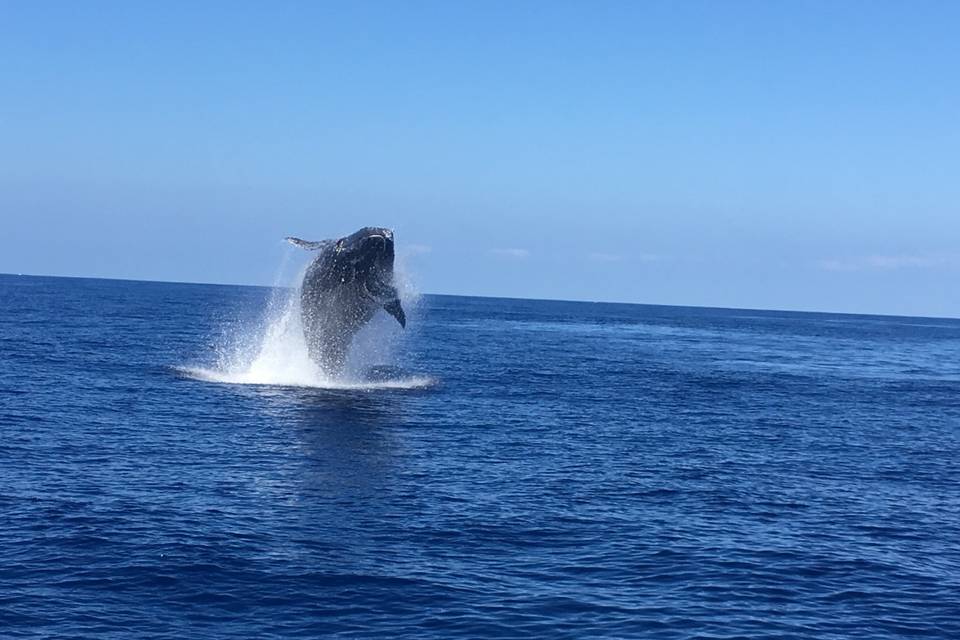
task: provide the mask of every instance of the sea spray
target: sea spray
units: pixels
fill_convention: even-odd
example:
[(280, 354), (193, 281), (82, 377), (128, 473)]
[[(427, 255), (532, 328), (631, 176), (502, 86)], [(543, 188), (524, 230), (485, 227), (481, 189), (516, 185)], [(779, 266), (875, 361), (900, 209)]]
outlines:
[[(272, 289), (259, 322), (241, 323), (224, 335), (215, 347), (217, 357), (214, 367), (182, 367), (181, 371), (193, 378), (219, 383), (356, 389), (399, 388), (417, 388), (430, 386), (436, 382), (430, 377), (405, 375), (395, 365), (399, 347), (406, 334), (387, 314), (379, 312), (355, 335), (344, 372), (336, 377), (327, 376), (309, 357), (301, 322), (299, 286), (306, 268), (302, 266), (292, 278), (283, 274), (290, 259), (288, 251), (279, 271), (278, 280)], [(405, 271), (394, 271), (395, 283), (405, 308), (416, 309), (420, 297)]]

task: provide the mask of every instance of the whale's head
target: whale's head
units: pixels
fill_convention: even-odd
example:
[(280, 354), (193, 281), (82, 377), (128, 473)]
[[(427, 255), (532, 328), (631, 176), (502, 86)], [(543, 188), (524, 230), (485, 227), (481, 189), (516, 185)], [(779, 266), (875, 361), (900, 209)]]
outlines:
[(334, 251), (347, 257), (352, 262), (358, 280), (379, 279), (385, 279), (392, 280), (395, 253), (394, 246), (394, 235), (391, 229), (379, 227), (364, 227), (356, 232), (337, 241)]

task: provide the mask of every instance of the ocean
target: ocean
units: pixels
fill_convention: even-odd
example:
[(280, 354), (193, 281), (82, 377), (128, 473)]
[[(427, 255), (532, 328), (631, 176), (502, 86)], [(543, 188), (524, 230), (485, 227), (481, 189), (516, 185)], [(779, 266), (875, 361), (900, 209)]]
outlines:
[(343, 380), (322, 380), (305, 357), (289, 289), (0, 275), (0, 636), (7, 638), (854, 638), (960, 638), (960, 320), (438, 296), (408, 294), (408, 330), (383, 315), (361, 334)]

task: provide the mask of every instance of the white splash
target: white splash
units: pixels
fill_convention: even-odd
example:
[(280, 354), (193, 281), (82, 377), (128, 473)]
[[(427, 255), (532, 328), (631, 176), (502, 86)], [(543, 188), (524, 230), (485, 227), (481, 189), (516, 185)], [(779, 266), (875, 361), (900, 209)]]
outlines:
[[(345, 370), (337, 377), (326, 376), (309, 357), (300, 319), (300, 299), (298, 287), (275, 287), (260, 327), (244, 328), (222, 341), (217, 350), (217, 363), (212, 367), (178, 367), (182, 374), (202, 381), (232, 384), (310, 387), (329, 389), (415, 389), (433, 386), (437, 381), (427, 376), (378, 376), (371, 379), (369, 372), (377, 367), (391, 364), (403, 331), (392, 317), (378, 311), (372, 320), (355, 335)], [(395, 273), (395, 282), (405, 308), (415, 307), (418, 297), (406, 275)], [(303, 273), (302, 269), (295, 279), (299, 283)]]

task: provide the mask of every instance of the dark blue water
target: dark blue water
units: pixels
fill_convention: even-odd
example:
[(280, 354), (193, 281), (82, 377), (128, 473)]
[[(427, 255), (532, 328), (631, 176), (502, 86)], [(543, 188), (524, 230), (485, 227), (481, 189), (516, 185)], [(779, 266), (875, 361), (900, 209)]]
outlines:
[(390, 356), (386, 377), (426, 383), (334, 389), (209, 382), (188, 375), (189, 367), (216, 368), (224, 338), (262, 320), (271, 292), (255, 288), (0, 276), (0, 635), (6, 638), (273, 638), (335, 636), (355, 638), (829, 638), (960, 637), (960, 321), (426, 296), (412, 315), (409, 333)]

